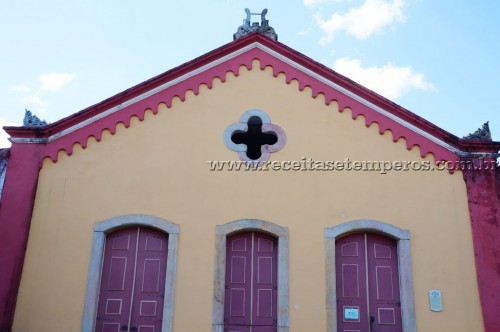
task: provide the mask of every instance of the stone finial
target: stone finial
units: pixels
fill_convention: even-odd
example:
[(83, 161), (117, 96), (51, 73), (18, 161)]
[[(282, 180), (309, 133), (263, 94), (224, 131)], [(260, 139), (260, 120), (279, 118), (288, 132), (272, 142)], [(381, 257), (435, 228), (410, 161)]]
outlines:
[(32, 112), (27, 109), (25, 109), (25, 115), (23, 121), (23, 125), (27, 127), (36, 127), (43, 126), (47, 125), (47, 122), (38, 118), (37, 116), (32, 114)]
[(478, 129), (474, 132), (464, 137), (463, 138), (463, 139), (470, 140), (493, 141), (492, 140), (491, 134), (489, 126), (489, 122), (485, 122), (482, 127)]
[[(278, 40), (278, 36), (275, 32), (273, 28), (269, 26), (269, 21), (264, 17), (267, 13), (267, 9), (265, 9), (260, 13), (251, 13), (249, 9), (245, 7), (246, 17), (243, 21), (243, 25), (239, 26), (235, 34), (233, 34), (233, 40), (238, 39), (252, 32), (256, 31), (266, 36), (275, 40)], [(260, 15), (261, 19), (261, 22), (251, 22), (251, 15)]]

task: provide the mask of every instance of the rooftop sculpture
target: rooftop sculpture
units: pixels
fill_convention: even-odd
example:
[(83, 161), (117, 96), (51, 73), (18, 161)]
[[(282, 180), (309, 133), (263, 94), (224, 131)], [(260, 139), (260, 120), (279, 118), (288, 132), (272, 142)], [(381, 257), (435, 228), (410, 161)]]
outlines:
[(471, 140), (492, 141), (491, 133), (490, 130), (489, 126), (489, 122), (485, 122), (482, 127), (478, 129), (474, 132), (462, 138), (464, 139)]
[(25, 116), (23, 120), (23, 125), (27, 127), (34, 127), (43, 126), (47, 125), (47, 122), (38, 118), (36, 115), (32, 114), (32, 112), (27, 109), (25, 109)]
[[(235, 40), (255, 31), (256, 31), (266, 36), (275, 40), (278, 40), (278, 36), (275, 32), (273, 28), (269, 25), (269, 21), (264, 17), (267, 13), (267, 9), (265, 9), (260, 13), (251, 13), (249, 9), (245, 7), (246, 17), (243, 21), (243, 25), (239, 26), (235, 34), (233, 34), (233, 40)], [(261, 15), (261, 22), (251, 22), (251, 15)]]

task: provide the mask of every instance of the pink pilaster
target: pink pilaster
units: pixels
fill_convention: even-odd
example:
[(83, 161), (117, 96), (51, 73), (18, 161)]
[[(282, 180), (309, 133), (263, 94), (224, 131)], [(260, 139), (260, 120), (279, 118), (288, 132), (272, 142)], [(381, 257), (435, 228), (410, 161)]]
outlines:
[(13, 144), (10, 153), (0, 206), (0, 223), (2, 237), (0, 249), (0, 331), (11, 331), (18, 291), (25, 254), (29, 231), (39, 171), (41, 163), (40, 157), (43, 146), (38, 144)]
[(473, 162), (475, 170), (464, 170), (464, 176), (467, 188), (469, 208), (471, 219), (472, 231), (479, 291), (484, 323), (486, 332), (495, 332), (500, 331), (500, 229), (500, 173), (494, 159), (474, 159)]

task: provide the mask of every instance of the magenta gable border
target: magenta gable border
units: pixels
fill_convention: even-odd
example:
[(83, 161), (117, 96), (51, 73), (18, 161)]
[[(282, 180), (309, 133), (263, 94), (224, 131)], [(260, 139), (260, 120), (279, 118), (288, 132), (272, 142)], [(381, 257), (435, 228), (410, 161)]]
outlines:
[(273, 74), (276, 78), (280, 72), (285, 74), (287, 84), (297, 79), (301, 92), (305, 87), (310, 87), (312, 91), (312, 97), (317, 98), (320, 93), (324, 95), (326, 106), (335, 100), (338, 104), (341, 112), (346, 108), (351, 108), (353, 120), (362, 114), (365, 119), (365, 123), (367, 127), (376, 122), (379, 127), (379, 133), (383, 134), (386, 130), (391, 130), (394, 143), (404, 137), (408, 150), (417, 145), (420, 149), (420, 154), (423, 158), (429, 153), (433, 154), (436, 162), (443, 161), (455, 161), (459, 159), (456, 154), (424, 137), (354, 99), (299, 70), (289, 65), (277, 58), (258, 48), (253, 48), (227, 61), (208, 69), (203, 72), (136, 102), (72, 132), (47, 144), (44, 150), (43, 157), (50, 157), (53, 161), (57, 161), (59, 152), (64, 151), (70, 156), (73, 151), (73, 145), (77, 143), (86, 149), (88, 139), (92, 136), (99, 142), (103, 131), (108, 130), (114, 135), (118, 123), (122, 123), (128, 128), (130, 124), (131, 118), (135, 116), (142, 121), (146, 110), (151, 110), (155, 115), (158, 111), (158, 105), (163, 102), (170, 108), (174, 97), (178, 97), (184, 102), (187, 90), (193, 91), (198, 96), (200, 85), (205, 84), (211, 89), (214, 79), (218, 78), (225, 83), (227, 73), (232, 72), (235, 76), (239, 75), (239, 66), (244, 66), (250, 70), (254, 59), (259, 59), (261, 71), (269, 66), (273, 68)]
[[(45, 137), (58, 137), (46, 144), (42, 157), (49, 157), (56, 163), (59, 151), (64, 151), (70, 156), (73, 151), (73, 145), (77, 143), (86, 148), (88, 139), (92, 136), (99, 142), (103, 131), (108, 129), (113, 135), (119, 122), (129, 128), (131, 117), (135, 116), (142, 121), (146, 110), (150, 109), (155, 115), (158, 111), (158, 104), (163, 103), (170, 107), (174, 97), (178, 97), (184, 102), (187, 90), (193, 91), (198, 96), (200, 84), (206, 84), (211, 90), (214, 79), (218, 78), (225, 83), (227, 73), (232, 72), (235, 76), (239, 75), (239, 66), (244, 66), (250, 70), (254, 59), (260, 60), (260, 69), (270, 66), (275, 77), (282, 72), (286, 77), (286, 83), (297, 80), (300, 92), (306, 87), (311, 87), (313, 98), (317, 98), (320, 94), (324, 95), (326, 106), (334, 101), (338, 103), (340, 112), (347, 108), (351, 110), (353, 120), (362, 115), (365, 119), (365, 125), (368, 127), (374, 123), (378, 125), (380, 135), (387, 130), (391, 131), (394, 143), (401, 138), (405, 139), (408, 151), (417, 145), (420, 149), (420, 154), (423, 158), (430, 153), (434, 155), (435, 162), (459, 160), (459, 155), (429, 139), (365, 105), (359, 101), (339, 91), (280, 59), (255, 46), (230, 59), (205, 70), (165, 89), (104, 116), (88, 124), (84, 124), (85, 121), (92, 121), (92, 117), (76, 119), (72, 125), (59, 131), (54, 131)], [(107, 108), (101, 107), (94, 116), (98, 116), (131, 100), (137, 96), (130, 97), (117, 95), (118, 99)], [(61, 137), (61, 132), (77, 127), (77, 129)], [(149, 87), (144, 93), (162, 85), (159, 83)], [(375, 97), (383, 98), (366, 89), (359, 87)], [(332, 82), (338, 84), (332, 78), (326, 78)], [(388, 112), (392, 110), (380, 107)], [(85, 114), (84, 111), (74, 116)], [(15, 137), (15, 130), (10, 134)], [(179, 77), (174, 76), (171, 81)], [(321, 72), (315, 72), (321, 76)], [(330, 70), (334, 74), (339, 75)]]

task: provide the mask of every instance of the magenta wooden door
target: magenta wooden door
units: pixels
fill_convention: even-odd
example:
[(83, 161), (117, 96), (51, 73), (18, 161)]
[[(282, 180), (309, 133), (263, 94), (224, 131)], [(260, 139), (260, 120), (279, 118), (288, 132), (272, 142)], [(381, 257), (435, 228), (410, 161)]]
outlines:
[(133, 227), (116, 231), (110, 234), (106, 238), (96, 325), (96, 331), (103, 332), (135, 331), (148, 332), (156, 332), (161, 331), (163, 311), (167, 255), (168, 235), (156, 230), (139, 227)]
[(226, 262), (224, 316), (224, 332), (272, 332), (277, 330), (277, 239), (269, 235), (255, 232), (245, 232), (227, 237), (226, 256)]
[(387, 332), (402, 331), (399, 279), (397, 252), (397, 241), (380, 235), (372, 234), (367, 234), (368, 277), (369, 299), (370, 315), (374, 317), (372, 325), (372, 331), (381, 332)]
[(103, 265), (101, 279), (100, 295), (99, 299), (96, 326), (96, 331), (110, 332), (113, 331), (120, 331), (121, 326), (128, 325), (133, 284), (133, 274), (138, 228), (120, 230), (109, 234), (106, 239)]
[(336, 240), (336, 278), (337, 300), (337, 318), (338, 330), (342, 332), (393, 332), (402, 331), (400, 303), (399, 280), (397, 253), (397, 241), (377, 234), (352, 234)]

